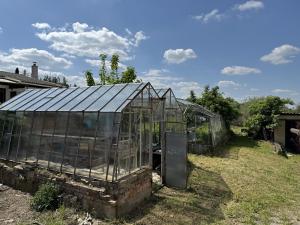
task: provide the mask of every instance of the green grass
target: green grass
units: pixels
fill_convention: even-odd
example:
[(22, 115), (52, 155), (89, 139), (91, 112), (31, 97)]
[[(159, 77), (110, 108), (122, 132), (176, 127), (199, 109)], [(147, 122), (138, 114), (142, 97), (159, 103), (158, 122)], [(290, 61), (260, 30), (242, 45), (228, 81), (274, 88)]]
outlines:
[[(273, 153), (272, 144), (264, 141), (254, 141), (244, 136), (235, 128), (236, 135), (227, 146), (219, 148), (215, 156), (202, 156), (189, 154), (189, 166), (190, 172), (188, 186), (187, 190), (176, 190), (165, 187), (157, 191), (146, 204), (140, 207), (132, 214), (126, 218), (123, 218), (116, 221), (101, 221), (101, 224), (222, 224), (300, 224), (300, 155), (294, 155), (288, 159)], [(56, 216), (49, 214), (40, 214), (46, 217), (45, 221), (50, 220), (55, 221), (56, 217), (61, 218), (61, 221), (66, 221), (58, 212)], [(65, 224), (63, 222), (55, 224)]]

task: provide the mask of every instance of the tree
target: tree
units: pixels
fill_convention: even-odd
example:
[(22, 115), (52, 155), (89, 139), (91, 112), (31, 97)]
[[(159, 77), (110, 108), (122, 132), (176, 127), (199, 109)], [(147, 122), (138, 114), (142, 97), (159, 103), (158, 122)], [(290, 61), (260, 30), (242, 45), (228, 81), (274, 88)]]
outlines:
[(69, 87), (70, 85), (68, 83), (66, 78), (64, 76), (63, 79), (62, 83), (65, 87)]
[(135, 70), (135, 68), (130, 66), (123, 72), (122, 73), (122, 78), (120, 79), (121, 83), (131, 83), (135, 81), (137, 77)]
[(105, 85), (106, 83), (107, 78), (106, 71), (106, 67), (105, 63), (107, 56), (106, 54), (100, 54), (100, 60), (101, 62), (99, 74), (100, 78), (100, 84)]
[(292, 100), (288, 99), (281, 98), (276, 96), (266, 96), (268, 97), (263, 97), (251, 99), (248, 104), (248, 112), (249, 116), (247, 118), (245, 122), (245, 126), (247, 130), (249, 136), (251, 136), (255, 138), (259, 138), (270, 139), (273, 132), (274, 127), (276, 127), (277, 123), (278, 115), (283, 111), (287, 110), (286, 104), (294, 104)]
[(15, 70), (15, 74), (19, 74), (19, 69), (18, 66)]
[(113, 54), (111, 60), (111, 75), (109, 81), (111, 83), (118, 83), (119, 79), (118, 72), (119, 56), (117, 54)]
[(95, 83), (92, 72), (88, 70), (85, 72), (85, 74), (87, 86), (94, 86), (95, 84)]
[(197, 100), (196, 102), (201, 105), (207, 108), (213, 112), (220, 114), (223, 118), (226, 126), (229, 130), (231, 122), (237, 118), (238, 118), (239, 114), (239, 103), (233, 99), (231, 98), (225, 98), (221, 92), (220, 94), (219, 88), (218, 86), (211, 88), (211, 90), (209, 86), (206, 86), (201, 96)]
[(197, 98), (194, 91), (192, 89), (190, 92), (190, 95), (187, 100), (193, 103), (197, 103)]

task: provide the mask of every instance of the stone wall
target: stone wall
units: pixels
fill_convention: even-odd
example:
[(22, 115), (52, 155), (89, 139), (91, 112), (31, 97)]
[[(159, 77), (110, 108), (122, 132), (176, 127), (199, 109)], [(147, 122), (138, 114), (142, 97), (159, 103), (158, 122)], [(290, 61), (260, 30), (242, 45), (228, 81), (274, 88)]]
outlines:
[(106, 182), (96, 181), (90, 182), (84, 179), (77, 179), (75, 180), (65, 175), (56, 173), (27, 164), (18, 164), (8, 161), (0, 160), (0, 183), (7, 185), (19, 190), (27, 192), (32, 194), (36, 192), (40, 184), (50, 181), (58, 184), (63, 193), (63, 200), (65, 205), (77, 208), (89, 212), (96, 217), (101, 218), (116, 218), (125, 215), (134, 209), (146, 199), (150, 197), (152, 188), (152, 175), (150, 169), (142, 169), (121, 179), (117, 182)]

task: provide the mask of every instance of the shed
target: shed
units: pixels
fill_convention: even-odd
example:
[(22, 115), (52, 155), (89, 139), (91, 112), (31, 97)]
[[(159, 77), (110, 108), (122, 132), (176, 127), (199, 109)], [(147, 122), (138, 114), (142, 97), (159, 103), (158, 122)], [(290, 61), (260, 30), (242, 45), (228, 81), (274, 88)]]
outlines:
[(300, 113), (281, 113), (278, 117), (278, 124), (276, 128), (275, 126), (274, 133), (274, 141), (282, 145), (286, 149), (291, 151), (300, 153)]

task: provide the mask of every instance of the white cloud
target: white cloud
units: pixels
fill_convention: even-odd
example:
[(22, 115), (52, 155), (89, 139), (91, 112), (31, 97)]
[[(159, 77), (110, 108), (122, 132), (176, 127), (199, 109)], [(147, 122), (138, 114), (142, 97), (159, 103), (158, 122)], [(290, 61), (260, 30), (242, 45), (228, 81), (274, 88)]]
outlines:
[(293, 60), (292, 60), (296, 55), (300, 53), (300, 48), (288, 44), (284, 44), (284, 45), (274, 48), (270, 54), (265, 55), (261, 57), (261, 61), (268, 62), (276, 65), (281, 64), (285, 64), (293, 62)]
[(134, 39), (133, 39), (135, 44), (133, 44), (137, 47), (139, 46), (140, 42), (149, 38), (149, 37), (146, 36), (143, 31), (139, 31), (134, 35)]
[(198, 16), (193, 16), (194, 19), (203, 23), (207, 23), (211, 21), (220, 21), (226, 16), (223, 14), (219, 13), (219, 10), (217, 9), (215, 9), (210, 12), (206, 14), (196, 15)]
[(261, 1), (254, 0), (250, 0), (242, 4), (237, 5), (233, 8), (240, 11), (255, 10), (263, 9), (264, 7), (264, 3)]
[(0, 27), (0, 34), (3, 33), (3, 29), (4, 28)]
[(89, 26), (87, 25), (89, 24), (76, 22), (72, 24), (73, 30), (73, 31), (77, 33), (81, 33), (84, 32)]
[(187, 60), (197, 58), (197, 56), (193, 49), (169, 49), (164, 52), (164, 57), (166, 61), (166, 62), (171, 63), (179, 64), (184, 62)]
[(222, 80), (220, 81), (219, 81), (217, 85), (221, 88), (227, 89), (231, 88), (229, 89), (235, 89), (235, 90), (239, 89), (241, 85), (233, 81), (227, 80)]
[(75, 84), (80, 87), (84, 87), (88, 85), (86, 85), (86, 81), (84, 75), (85, 74), (80, 74), (82, 75), (72, 75), (66, 76), (67, 82), (73, 86)]
[(37, 23), (39, 22), (32, 24), (33, 27), (39, 29), (51, 29), (51, 26), (47, 23)]
[(255, 74), (259, 74), (262, 72), (259, 69), (255, 68), (240, 66), (228, 66), (230, 67), (226, 67), (221, 70), (222, 75), (223, 74), (230, 75), (238, 75)]
[(86, 24), (77, 22), (72, 24), (72, 28), (69, 28), (67, 25), (61, 28), (54, 28), (50, 31), (45, 30), (41, 31), (36, 34), (41, 40), (51, 43), (50, 48), (59, 51), (72, 55), (76, 56), (89, 57), (98, 57), (100, 53), (105, 53), (111, 55), (116, 53), (120, 56), (121, 60), (128, 60), (133, 58), (129, 55), (132, 49), (140, 44), (141, 41), (147, 38), (142, 31), (137, 32), (133, 37), (127, 37), (119, 35), (112, 31), (104, 27), (100, 29), (96, 29)]
[(139, 79), (142, 79), (144, 83), (145, 82), (151, 82), (151, 83), (156, 89), (163, 88), (172, 88), (177, 98), (185, 98), (189, 96), (191, 90), (193, 90), (197, 93), (200, 93), (203, 89), (201, 85), (197, 82), (193, 81), (186, 81), (186, 79), (182, 77), (172, 75), (168, 70), (162, 69), (150, 69), (149, 71), (145, 72), (143, 76), (139, 76)]
[(14, 68), (19, 67), (30, 67), (33, 61), (39, 62), (38, 63), (39, 67), (43, 70), (57, 70), (68, 69), (72, 64), (72, 62), (64, 58), (55, 56), (51, 53), (47, 51), (34, 48), (29, 48), (27, 49), (12, 49), (7, 53), (1, 53), (0, 51), (0, 67), (4, 69), (14, 70)]
[(259, 89), (255, 88), (250, 88), (251, 93), (252, 92), (256, 92), (260, 90)]
[(286, 89), (275, 89), (271, 91), (274, 93), (290, 93), (294, 91), (287, 89)]

